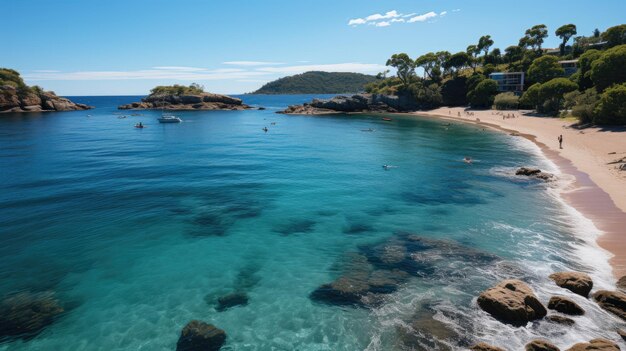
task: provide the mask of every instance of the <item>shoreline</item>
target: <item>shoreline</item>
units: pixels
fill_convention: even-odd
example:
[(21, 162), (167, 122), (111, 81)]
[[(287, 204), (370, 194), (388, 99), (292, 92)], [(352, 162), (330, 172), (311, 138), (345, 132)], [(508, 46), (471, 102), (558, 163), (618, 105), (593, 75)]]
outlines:
[[(602, 233), (596, 240), (597, 244), (612, 255), (609, 259), (613, 275), (617, 279), (626, 274), (626, 244), (624, 229), (626, 225), (626, 171), (623, 175), (612, 171), (606, 160), (620, 158), (626, 156), (626, 131), (606, 131), (596, 127), (590, 129), (590, 133), (613, 133), (610, 140), (601, 145), (587, 141), (581, 144), (580, 140), (586, 134), (570, 128), (575, 122), (554, 118), (524, 116), (522, 111), (500, 111), (507, 115), (513, 113), (519, 117), (500, 120), (501, 116), (492, 114), (496, 110), (476, 110), (472, 116), (464, 115), (465, 108), (440, 108), (434, 110), (406, 113), (402, 115), (432, 117), (485, 126), (508, 134), (515, 133), (535, 143), (540, 149), (544, 156), (554, 163), (562, 173), (572, 176), (574, 180), (570, 186), (559, 190), (559, 194), (565, 202), (591, 221)], [(564, 149), (559, 149), (556, 139), (560, 133), (564, 136)], [(606, 152), (601, 155), (606, 147), (612, 147), (616, 153), (611, 155)], [(548, 134), (554, 138), (554, 146), (548, 143)], [(563, 152), (570, 145), (572, 152)], [(457, 112), (462, 112), (459, 118)]]

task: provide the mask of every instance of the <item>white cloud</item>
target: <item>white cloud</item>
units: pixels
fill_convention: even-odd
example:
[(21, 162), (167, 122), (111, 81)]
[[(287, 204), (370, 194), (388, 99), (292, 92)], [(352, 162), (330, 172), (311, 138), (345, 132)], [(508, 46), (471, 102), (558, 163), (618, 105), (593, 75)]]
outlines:
[(378, 22), (374, 25), (377, 27), (386, 27), (391, 25), (390, 22), (386, 21), (380, 21), (382, 22)]
[(361, 18), (356, 18), (358, 19), (351, 19), (348, 24), (349, 25), (354, 25), (365, 24), (367, 21), (365, 19)]
[(432, 11), (427, 13), (416, 16), (413, 17), (408, 20), (409, 23), (419, 22), (423, 22), (427, 20), (432, 18), (437, 17), (437, 14), (434, 12)]
[(452, 10), (452, 12), (458, 12), (462, 10), (460, 9), (456, 9)]
[(392, 22), (401, 22), (399, 23), (405, 22), (405, 19), (401, 18), (400, 19), (396, 18), (395, 18), (390, 21)]
[(206, 69), (204, 68), (191, 67), (183, 66), (156, 66), (158, 67), (153, 67), (153, 69), (159, 70), (163, 70), (182, 71), (201, 71)]
[(445, 16), (447, 13), (447, 11), (444, 11), (440, 13), (439, 16)]
[(378, 21), (376, 20), (395, 18), (400, 16), (402, 15), (398, 14), (396, 10), (392, 10), (383, 15), (377, 13), (366, 17), (365, 20), (368, 21)]
[(254, 61), (228, 61), (222, 63), (227, 65), (246, 66), (256, 66), (275, 65), (281, 65), (285, 63), (275, 62)]

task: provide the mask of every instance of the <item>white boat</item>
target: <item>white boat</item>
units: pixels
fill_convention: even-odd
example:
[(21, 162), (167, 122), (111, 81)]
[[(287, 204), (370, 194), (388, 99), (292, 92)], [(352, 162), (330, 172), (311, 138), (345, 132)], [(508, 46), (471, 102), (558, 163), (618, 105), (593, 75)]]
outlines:
[(163, 115), (159, 118), (158, 119), (159, 123), (178, 123), (182, 122), (182, 119), (173, 115)]

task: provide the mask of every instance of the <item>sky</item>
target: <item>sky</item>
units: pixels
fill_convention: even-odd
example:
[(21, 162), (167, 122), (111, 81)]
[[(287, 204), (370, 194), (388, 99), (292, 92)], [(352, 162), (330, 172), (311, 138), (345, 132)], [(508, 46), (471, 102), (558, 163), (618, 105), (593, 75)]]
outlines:
[(18, 70), (28, 84), (36, 84), (65, 96), (94, 95), (145, 95), (156, 85), (200, 83), (210, 92), (230, 94), (252, 92), (265, 83), (281, 77), (313, 70), (375, 74), (386, 69), (385, 62), (393, 53), (406, 52), (413, 58), (430, 51), (460, 51), (477, 42), (480, 36), (489, 34), (500, 49), (515, 45), (526, 29), (536, 24), (547, 24), (550, 34), (543, 47), (557, 47), (560, 41), (553, 33), (562, 24), (575, 23), (579, 34), (590, 35), (595, 28), (603, 29), (626, 22), (626, 0), (526, 0), (522, 1), (492, 0), (243, 0), (1, 0), (4, 33), (0, 53), (0, 66)]

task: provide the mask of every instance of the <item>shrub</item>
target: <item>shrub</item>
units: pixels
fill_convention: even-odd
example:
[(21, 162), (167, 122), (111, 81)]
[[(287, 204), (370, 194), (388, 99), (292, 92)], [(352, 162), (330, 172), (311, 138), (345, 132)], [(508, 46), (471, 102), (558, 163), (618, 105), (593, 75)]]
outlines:
[(541, 85), (539, 89), (539, 111), (551, 115), (557, 115), (563, 104), (563, 98), (565, 94), (578, 89), (576, 84), (565, 78), (555, 78)]
[(534, 60), (528, 69), (528, 73), (529, 79), (535, 82), (542, 83), (546, 82), (550, 80), (558, 77), (562, 77), (565, 73), (564, 69), (560, 65), (557, 58), (553, 56), (543, 56)]
[(517, 109), (519, 105), (519, 97), (512, 92), (504, 92), (506, 93), (501, 93), (495, 96), (494, 103), (495, 109), (499, 110)]
[(578, 118), (581, 122), (586, 123), (592, 122), (594, 119), (594, 110), (598, 104), (599, 97), (595, 89), (591, 88), (583, 92), (578, 91), (574, 91), (564, 94), (564, 107), (567, 109), (571, 109), (572, 115)]
[(577, 82), (581, 91), (584, 91), (589, 88), (593, 87), (593, 82), (591, 79), (591, 71), (592, 63), (599, 58), (603, 54), (598, 50), (594, 49), (590, 49), (583, 53), (580, 57), (578, 63), (579, 68), (577, 72), (578, 76), (576, 77), (578, 78)]
[(491, 107), (494, 101), (494, 97), (498, 91), (498, 85), (496, 81), (491, 79), (485, 79), (479, 82), (473, 90), (468, 93), (468, 99), (472, 107), (476, 107), (481, 108)]
[(594, 112), (595, 116), (594, 122), (600, 124), (618, 124), (622, 125), (626, 124), (626, 84), (622, 84), (620, 85), (616, 85), (605, 90), (601, 96), (598, 104)]
[(152, 95), (195, 95), (204, 93), (204, 89), (200, 84), (192, 83), (189, 87), (185, 86), (176, 84), (171, 86), (158, 86), (154, 88), (150, 91)]
[(536, 82), (534, 85), (530, 86), (527, 90), (522, 96), (519, 102), (525, 107), (535, 109), (539, 109), (536, 107), (540, 104), (539, 95), (541, 84)]

